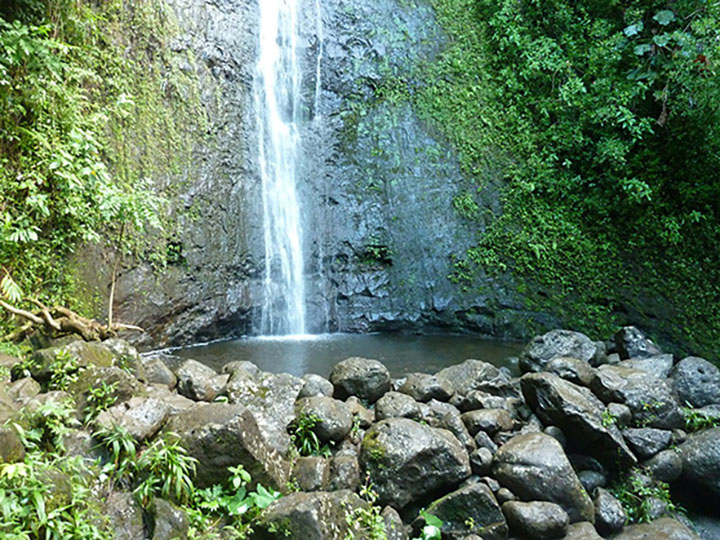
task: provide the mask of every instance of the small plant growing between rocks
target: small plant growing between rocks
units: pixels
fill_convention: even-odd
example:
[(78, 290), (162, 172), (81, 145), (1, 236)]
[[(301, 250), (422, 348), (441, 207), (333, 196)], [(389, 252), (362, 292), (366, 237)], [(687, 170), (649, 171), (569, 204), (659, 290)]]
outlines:
[(158, 438), (140, 454), (137, 464), (139, 475), (142, 479), (135, 491), (142, 505), (146, 507), (155, 495), (181, 503), (191, 500), (194, 489), (192, 477), (195, 473), (197, 460), (187, 454), (187, 451), (178, 443), (178, 436), (172, 433), (166, 433), (162, 438)]
[(93, 387), (89, 387), (88, 391), (87, 404), (85, 410), (84, 421), (86, 425), (91, 423), (97, 417), (99, 413), (109, 408), (116, 402), (117, 398), (115, 391), (118, 386), (118, 382), (108, 384), (104, 380), (99, 386)]
[(75, 417), (75, 411), (70, 401), (66, 400), (59, 401), (48, 401), (29, 411), (22, 413), (26, 430), (18, 424), (13, 424), (21, 438), (25, 447), (33, 451), (42, 451), (58, 453), (64, 450), (63, 439), (78, 423)]
[(603, 426), (607, 428), (617, 423), (617, 419), (607, 408), (603, 410), (601, 420)]
[(357, 538), (361, 538), (367, 540), (385, 540), (387, 536), (385, 527), (385, 523), (381, 515), (381, 508), (375, 505), (379, 495), (374, 491), (368, 475), (360, 489), (359, 494), (369, 505), (368, 507), (359, 507), (350, 512), (346, 516), (346, 522), (348, 526), (348, 532), (344, 540), (353, 540)]
[[(441, 540), (441, 530), (444, 522), (436, 516), (428, 513), (424, 510), (421, 510), (420, 515), (425, 521), (425, 525), (423, 528), (419, 537), (412, 539), (415, 540)], [(466, 521), (466, 526), (470, 527)]]
[(316, 415), (303, 413), (298, 416), (291, 427), (291, 438), (298, 452), (302, 456), (321, 456), (326, 457), (330, 455), (330, 449), (327, 445), (323, 445), (313, 430), (320, 420)]
[(73, 382), (77, 381), (79, 370), (78, 361), (76, 357), (64, 349), (57, 351), (55, 360), (49, 367), (51, 374), (50, 380), (48, 386), (48, 390), (59, 390), (66, 391)]
[(630, 523), (648, 522), (657, 517), (652, 515), (653, 507), (653, 499), (660, 501), (665, 505), (667, 514), (684, 513), (684, 509), (672, 501), (668, 484), (647, 476), (646, 472), (634, 467), (621, 479), (610, 490), (622, 505), (626, 512)]
[(695, 432), (720, 426), (720, 416), (714, 417), (700, 411), (694, 408), (688, 403), (686, 403), (686, 407), (682, 407), (682, 411), (685, 419), (685, 429), (689, 432)]

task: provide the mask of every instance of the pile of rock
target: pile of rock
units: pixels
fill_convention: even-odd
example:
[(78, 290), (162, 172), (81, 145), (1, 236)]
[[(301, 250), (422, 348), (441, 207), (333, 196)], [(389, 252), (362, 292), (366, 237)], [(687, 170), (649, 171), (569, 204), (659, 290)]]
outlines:
[[(69, 391), (81, 410), (89, 388), (103, 381), (116, 381), (117, 403), (98, 417), (99, 424), (122, 424), (140, 441), (169, 430), (178, 434), (186, 450), (199, 461), (195, 484), (205, 487), (226, 480), (228, 466), (242, 464), (257, 481), (288, 494), (267, 508), (255, 533), (258, 538), (341, 539), (353, 527), (360, 538), (359, 524), (348, 523), (347, 514), (368, 504), (355, 494), (370, 482), (390, 539), (410, 538), (422, 529), (421, 508), (441, 519), (443, 539), (561, 538), (582, 540), (602, 537), (674, 539), (700, 538), (659, 499), (648, 501), (652, 523), (628, 526), (625, 510), (609, 489), (611, 482), (632, 468), (636, 483), (661, 481), (702, 491), (709, 501), (720, 502), (720, 427), (687, 435), (683, 407), (691, 405), (697, 418), (720, 418), (720, 371), (706, 360), (692, 357), (677, 361), (630, 326), (618, 332), (613, 343), (594, 342), (576, 331), (556, 330), (533, 339), (520, 356), (521, 377), (480, 360), (468, 360), (433, 374), (414, 373), (394, 381), (384, 365), (371, 359), (349, 358), (335, 365), (329, 378), (266, 373), (247, 361), (230, 363), (219, 373), (190, 359), (171, 370), (161, 356), (140, 357), (123, 345), (125, 357), (131, 357), (134, 376), (114, 366), (119, 353), (110, 350), (103, 361), (83, 359), (88, 367)], [(288, 430), (303, 415), (315, 418), (314, 435), (331, 450), (328, 456), (297, 457)], [(33, 378), (17, 380), (0, 393), (0, 415), (12, 416), (14, 409), (30, 400), (45, 400)], [(2, 461), (16, 460), (21, 448), (3, 441), (11, 436), (0, 429)], [(70, 439), (86, 442), (91, 436), (79, 432)], [(90, 452), (79, 441), (73, 452)], [(43, 378), (41, 368), (32, 377)]]

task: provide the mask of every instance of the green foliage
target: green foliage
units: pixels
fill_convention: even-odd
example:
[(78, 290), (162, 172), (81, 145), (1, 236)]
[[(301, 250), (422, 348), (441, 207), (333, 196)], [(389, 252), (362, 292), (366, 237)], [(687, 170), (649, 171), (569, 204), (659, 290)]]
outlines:
[(187, 454), (186, 450), (179, 444), (177, 434), (167, 433), (157, 439), (141, 453), (137, 462), (138, 476), (142, 479), (134, 491), (145, 507), (155, 495), (181, 503), (191, 500), (194, 489), (192, 478), (195, 474), (197, 460)]
[(428, 513), (424, 510), (422, 510), (419, 515), (425, 520), (425, 524), (421, 532), (420, 536), (412, 540), (441, 540), (441, 530), (444, 522), (436, 516)]
[[(709, 354), (720, 340), (720, 325), (717, 245), (720, 234), (717, 203), (720, 187), (716, 174), (720, 152), (720, 79), (717, 75), (720, 27), (719, 5), (697, 0), (603, 4), (589, 1), (535, 0), (431, 0), (438, 20), (449, 37), (440, 55), (421, 68), (419, 78), (425, 82), (411, 98), (417, 111), (446, 137), (458, 151), (463, 170), (479, 191), (499, 170), (504, 174), (503, 213), (487, 226), (475, 210), (472, 185), (453, 202), (460, 215), (479, 220), (477, 243), (456, 265), (451, 279), (469, 290), (478, 276), (509, 271), (527, 286), (528, 309), (552, 311), (572, 327), (603, 336), (632, 316), (641, 325), (646, 314), (636, 309), (644, 300), (646, 312), (657, 308), (672, 323), (657, 329), (671, 339)], [(657, 307), (648, 306), (647, 298), (657, 298)]]
[(330, 448), (326, 445), (322, 444), (313, 430), (320, 420), (316, 415), (303, 413), (298, 416), (292, 424), (290, 428), (291, 439), (295, 446), (301, 456), (309, 456), (318, 455), (327, 457), (330, 453)]
[(73, 354), (63, 349), (57, 350), (55, 361), (50, 364), (49, 369), (51, 375), (48, 385), (48, 390), (58, 390), (67, 391), (70, 385), (78, 379), (79, 371), (78, 360)]
[(610, 491), (619, 500), (626, 512), (630, 523), (646, 522), (651, 520), (652, 499), (661, 500), (665, 505), (669, 513), (683, 512), (683, 509), (672, 501), (668, 484), (658, 481), (647, 476), (645, 471), (635, 468), (627, 472), (625, 476), (616, 482)]
[(166, 216), (165, 201), (158, 193), (168, 176), (188, 166), (194, 126), (202, 126), (204, 118), (193, 77), (180, 69), (178, 63), (193, 61), (167, 48), (168, 37), (177, 33), (172, 13), (162, 0), (154, 0), (132, 5), (116, 0), (105, 2), (12, 0), (0, 10), (0, 209), (0, 267), (5, 273), (0, 285), (4, 297), (17, 304), (22, 292), (50, 303), (56, 302), (82, 309), (73, 295), (73, 274), (67, 270), (66, 257), (81, 244), (101, 240), (122, 253), (131, 253), (162, 264), (163, 257), (150, 251), (152, 242), (162, 243), (160, 214)]
[(720, 416), (716, 415), (696, 409), (687, 404), (687, 407), (683, 407), (682, 410), (685, 420), (685, 430), (691, 433), (720, 426)]
[(222, 528), (224, 534), (223, 538), (246, 538), (252, 531), (252, 525), (260, 512), (281, 496), (280, 493), (258, 484), (255, 491), (248, 491), (251, 480), (250, 474), (240, 465), (229, 468), (231, 475), (226, 485), (215, 485), (210, 488), (195, 490), (191, 507), (186, 508), (191, 522), (190, 538), (215, 538), (210, 531), (216, 528), (221, 521), (226, 521)]
[(368, 475), (365, 482), (360, 489), (360, 496), (368, 503), (368, 507), (359, 507), (350, 512), (346, 516), (346, 522), (348, 526), (348, 532), (344, 540), (353, 540), (357, 538), (361, 538), (367, 540), (383, 540), (387, 539), (387, 533), (384, 520), (381, 514), (382, 508), (375, 504), (378, 498), (378, 494), (373, 490), (373, 486)]
[(102, 470), (112, 479), (119, 482), (126, 480), (130, 481), (134, 478), (137, 471), (136, 457), (137, 455), (137, 448), (135, 440), (126, 429), (120, 426), (113, 424), (111, 427), (98, 429), (93, 435), (100, 441), (100, 446), (106, 449), (109, 454), (109, 459)]
[(62, 452), (64, 448), (63, 439), (69, 433), (71, 429), (80, 425), (75, 416), (75, 411), (71, 398), (58, 401), (46, 400), (37, 406), (24, 408), (21, 417), (21, 422), (14, 425), (27, 449), (55, 453)]
[(602, 413), (601, 421), (604, 427), (609, 427), (613, 425), (617, 422), (617, 418), (611, 413), (609, 409), (605, 408)]
[(105, 381), (101, 381), (103, 382), (98, 386), (88, 388), (87, 404), (85, 409), (84, 418), (85, 424), (90, 424), (97, 416), (101, 411), (106, 410), (114, 404), (117, 399), (115, 392), (118, 386), (117, 382), (109, 384)]
[[(86, 464), (79, 458), (61, 458), (33, 453), (28, 456), (24, 462), (0, 464), (0, 537), (21, 540), (45, 539), (50, 540), (109, 540), (113, 535), (102, 526), (103, 519), (97, 509), (93, 507), (91, 488), (91, 476), (87, 474)], [(67, 483), (57, 481), (59, 476), (66, 479)]]

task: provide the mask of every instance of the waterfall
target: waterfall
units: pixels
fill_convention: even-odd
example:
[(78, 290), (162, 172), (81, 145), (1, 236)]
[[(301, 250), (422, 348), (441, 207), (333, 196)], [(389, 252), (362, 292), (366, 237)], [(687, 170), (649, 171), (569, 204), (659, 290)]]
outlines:
[(299, 0), (259, 0), (260, 26), (259, 59), (257, 64), (255, 95), (259, 145), (259, 160), (262, 189), (265, 253), (264, 286), (264, 299), (262, 307), (260, 333), (266, 335), (305, 334), (306, 328), (304, 266), (302, 227), (296, 183), (299, 163), (302, 73), (298, 53), (298, 34)]

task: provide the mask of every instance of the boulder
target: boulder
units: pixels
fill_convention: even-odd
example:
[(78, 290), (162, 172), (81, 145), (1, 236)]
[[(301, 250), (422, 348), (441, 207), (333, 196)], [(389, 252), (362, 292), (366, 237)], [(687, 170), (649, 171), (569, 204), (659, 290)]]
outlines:
[(381, 512), (381, 516), (384, 522), (386, 539), (384, 540), (408, 540), (408, 536), (401, 518), (398, 512), (390, 506), (386, 506)]
[(603, 487), (607, 484), (607, 478), (605, 474), (594, 470), (581, 470), (577, 472), (578, 477), (587, 493), (593, 493), (596, 488)]
[(355, 357), (351, 357), (344, 360), (335, 365), (330, 375), (330, 380), (334, 386), (336, 398), (344, 399), (350, 396), (355, 396), (370, 403), (374, 403), (391, 388), (391, 380), (389, 372), (385, 366), (376, 360)]
[(601, 535), (605, 536), (621, 530), (627, 521), (627, 515), (621, 503), (608, 491), (599, 487), (595, 492), (594, 496), (595, 516), (595, 528)]
[(7, 396), (20, 406), (24, 405), (39, 394), (42, 390), (40, 384), (31, 377), (26, 377), (10, 383), (7, 387)]
[(445, 429), (451, 432), (466, 449), (469, 453), (476, 449), (476, 445), (461, 418), (460, 412), (453, 406), (448, 403), (438, 401), (433, 399), (426, 404), (422, 404), (422, 420), (426, 421), (429, 426)]
[(357, 422), (360, 428), (365, 429), (369, 428), (376, 419), (376, 415), (374, 410), (366, 408), (358, 398), (352, 395), (351, 397), (347, 398), (345, 402), (354, 419), (354, 422)]
[(389, 418), (409, 418), (419, 420), (422, 418), (421, 405), (410, 396), (404, 393), (389, 391), (382, 396), (375, 404), (375, 416), (378, 421)]
[(660, 348), (641, 331), (633, 326), (625, 326), (614, 335), (614, 341), (617, 352), (622, 360), (633, 358), (646, 358), (662, 354)]
[(671, 372), (672, 387), (677, 393), (679, 400), (683, 405), (688, 404), (693, 407), (701, 407), (713, 404), (720, 404), (720, 369), (704, 359), (695, 357), (689, 357), (680, 361)]
[(341, 441), (350, 431), (352, 427), (353, 419), (349, 409), (344, 402), (325, 396), (315, 396), (313, 397), (301, 398), (296, 403), (295, 407), (297, 416), (305, 415), (315, 417), (318, 421), (312, 429), (321, 442), (335, 441), (336, 442)]
[(513, 421), (508, 411), (504, 409), (481, 409), (464, 413), (460, 417), (467, 428), (469, 433), (474, 436), (480, 431), (484, 431), (491, 437), (501, 431), (510, 431), (513, 427)]
[(602, 540), (602, 537), (597, 532), (592, 523), (586, 522), (577, 522), (579, 523), (570, 524), (566, 536), (561, 540)]
[(168, 386), (169, 389), (174, 389), (177, 385), (177, 377), (167, 365), (163, 362), (159, 356), (151, 356), (142, 359), (142, 363), (146, 382), (150, 384), (160, 384)]
[(559, 357), (571, 357), (587, 363), (591, 361), (598, 351), (597, 344), (593, 342), (583, 334), (567, 330), (553, 330), (543, 335), (534, 337), (520, 355), (520, 368), (523, 373), (532, 372), (541, 372), (550, 361)]
[(607, 406), (607, 410), (606, 417), (616, 426), (621, 429), (628, 427), (632, 421), (632, 412), (628, 406), (618, 403), (609, 403)]
[(189, 526), (189, 522), (185, 512), (168, 501), (160, 498), (154, 498), (149, 513), (151, 520), (152, 540), (185, 540), (188, 536)]
[(107, 520), (108, 526), (113, 533), (112, 537), (116, 540), (134, 540), (145, 538), (145, 532), (142, 509), (130, 492), (117, 491), (110, 494), (104, 504), (103, 515)]
[(262, 372), (254, 376), (250, 375), (245, 369), (235, 369), (232, 373), (226, 387), (229, 402), (241, 404), (249, 409), (262, 427), (262, 436), (268, 444), (282, 454), (287, 454), (291, 442), (287, 431), (288, 427), (295, 418), (295, 403), (305, 383), (302, 379), (285, 373), (277, 374)]
[(110, 350), (114, 357), (113, 364), (123, 369), (129, 369), (132, 374), (140, 381), (147, 381), (141, 356), (135, 347), (131, 345), (125, 340), (117, 338), (111, 338), (102, 342), (103, 346)]
[(169, 406), (162, 401), (150, 398), (140, 398), (136, 397), (101, 412), (96, 419), (96, 424), (101, 427), (110, 429), (114, 424), (122, 427), (128, 431), (136, 440), (143, 441), (152, 437), (161, 429), (169, 414)]
[(79, 418), (83, 418), (89, 402), (90, 390), (100, 388), (104, 383), (107, 387), (113, 385), (114, 389), (111, 395), (115, 399), (114, 403), (117, 405), (129, 400), (133, 397), (143, 396), (145, 392), (138, 380), (127, 372), (117, 367), (91, 367), (80, 372), (76, 381), (70, 384), (69, 393), (75, 398)]
[(643, 358), (633, 358), (620, 362), (618, 366), (643, 371), (661, 379), (667, 378), (672, 370), (674, 362), (673, 355), (669, 354), (661, 354)]
[(569, 518), (564, 509), (555, 503), (537, 501), (529, 502), (510, 501), (502, 504), (502, 509), (512, 532), (524, 537), (540, 540), (550, 540), (565, 537), (569, 524)]
[(0, 429), (0, 464), (7, 463), (13, 463), (23, 461), (25, 457), (25, 448), (16, 430), (11, 427), (3, 426)]
[(479, 476), (485, 476), (490, 473), (493, 457), (492, 452), (486, 448), (478, 448), (469, 455), (472, 473)]
[(635, 424), (654, 428), (669, 429), (684, 426), (684, 419), (673, 391), (666, 380), (656, 378), (646, 372), (617, 366), (604, 365), (595, 370), (591, 388), (596, 395), (605, 403), (615, 402), (625, 404), (631, 409)]
[(494, 477), (504, 486), (511, 490), (524, 501), (538, 500), (557, 503), (568, 513), (571, 522), (584, 521), (594, 521), (594, 507), (588, 495), (584, 490), (561, 446), (555, 439), (543, 433), (529, 433), (516, 436), (499, 449), (495, 455), (492, 469)]
[(112, 351), (99, 342), (74, 341), (69, 344), (40, 350), (34, 352), (31, 358), (32, 360), (30, 370), (34, 379), (41, 381), (49, 381), (52, 374), (50, 366), (58, 360), (58, 355), (66, 355), (73, 358), (78, 368), (83, 368), (93, 366), (101, 368), (108, 368), (113, 366), (114, 355)]
[(649, 458), (668, 447), (671, 442), (672, 434), (670, 431), (651, 428), (632, 428), (622, 431), (623, 436), (637, 456), (641, 458)]
[(274, 540), (298, 539), (307, 540), (322, 540), (347, 538), (350, 532), (360, 534), (359, 530), (351, 529), (347, 522), (353, 519), (346, 519), (357, 509), (365, 508), (369, 505), (353, 493), (347, 490), (334, 492), (292, 493), (275, 501), (262, 512), (255, 528), (263, 539)]
[(383, 420), (372, 426), (363, 439), (359, 457), (361, 469), (368, 475), (376, 488), (380, 504), (390, 504), (399, 510), (409, 503), (418, 500), (424, 496), (437, 490), (451, 488), (469, 476), (471, 472), (468, 455), (463, 447), (451, 433), (445, 430), (426, 426), (412, 420), (395, 418)]
[(399, 391), (410, 396), (415, 400), (421, 402), (426, 402), (432, 399), (436, 399), (440, 401), (448, 401), (454, 392), (454, 388), (451, 382), (442, 376), (419, 373), (414, 373), (407, 376), (405, 383), (400, 387)]
[(464, 396), (474, 390), (481, 390), (493, 395), (504, 397), (516, 397), (520, 394), (509, 376), (491, 364), (473, 359), (469, 359), (459, 364), (445, 368), (437, 373), (438, 377), (448, 380), (458, 396)]
[(328, 489), (332, 491), (347, 489), (354, 491), (360, 486), (360, 469), (358, 460), (356, 456), (344, 455), (335, 455), (330, 462)]
[[(480, 482), (473, 482), (454, 491), (431, 503), (427, 509), (427, 513), (436, 516), (443, 522), (441, 530), (443, 538), (465, 538), (470, 534), (474, 533), (482, 536), (483, 540), (506, 540), (508, 533), (508, 526), (498, 503), (488, 486)], [(422, 528), (422, 518), (418, 518), (413, 524), (413, 528), (418, 530)]]
[(166, 426), (166, 431), (177, 433), (182, 445), (190, 455), (198, 460), (195, 484), (199, 487), (208, 487), (214, 484), (222, 484), (228, 477), (228, 467), (240, 464), (250, 473), (254, 481), (275, 489), (284, 488), (289, 475), (290, 464), (284, 460), (282, 455), (266, 443), (262, 436), (255, 417), (246, 407), (238, 404), (214, 403), (205, 403), (201, 402), (173, 417)]
[(544, 367), (544, 371), (554, 374), (572, 383), (582, 386), (588, 386), (592, 380), (593, 370), (591, 366), (585, 361), (570, 357), (556, 357), (549, 361)]
[(306, 457), (299, 457), (295, 462), (292, 473), (292, 477), (296, 482), (301, 491), (308, 492), (325, 490), (328, 484), (329, 474), (328, 460), (318, 456), (308, 456)]
[(682, 461), (682, 481), (688, 484), (697, 490), (703, 490), (706, 497), (710, 497), (714, 500), (720, 502), (720, 426), (690, 436), (679, 448), (679, 454)]
[(486, 392), (478, 390), (474, 390), (465, 395), (456, 395), (451, 401), (458, 409), (464, 412), (480, 409), (490, 409), (503, 408), (509, 410), (511, 409), (508, 399), (490, 394)]
[(304, 385), (299, 394), (299, 398), (321, 396), (332, 397), (334, 388), (331, 382), (320, 375), (312, 374), (307, 374), (302, 377)]
[(215, 370), (195, 360), (189, 359), (182, 363), (176, 372), (178, 393), (190, 399), (197, 401), (213, 401), (222, 390), (227, 380), (227, 375), (219, 377)]
[(641, 465), (652, 474), (653, 478), (666, 483), (671, 483), (677, 480), (682, 473), (683, 467), (683, 463), (681, 458), (675, 450), (671, 449), (659, 452)]
[(521, 386), (527, 403), (545, 423), (558, 426), (570, 437), (572, 444), (592, 454), (613, 459), (619, 457), (624, 464), (633, 465), (638, 461), (625, 443), (619, 429), (612, 423), (605, 422), (604, 414), (605, 408), (603, 403), (592, 394), (587, 388), (579, 386), (550, 373), (532, 373), (522, 377)]
[(625, 527), (623, 531), (611, 537), (614, 540), (702, 540), (698, 535), (681, 522), (671, 518), (663, 517), (649, 523), (643, 523), (632, 525)]

